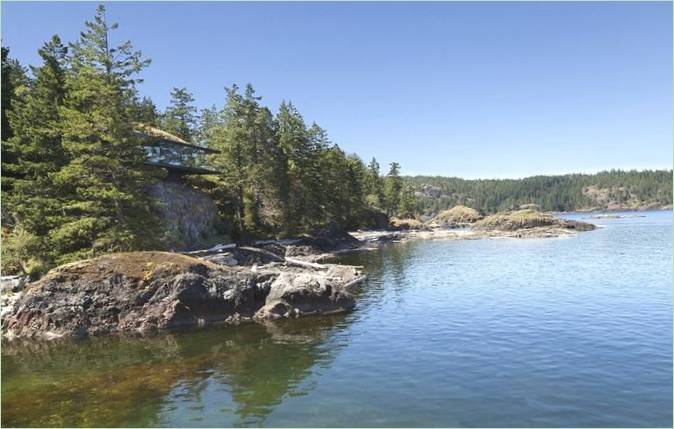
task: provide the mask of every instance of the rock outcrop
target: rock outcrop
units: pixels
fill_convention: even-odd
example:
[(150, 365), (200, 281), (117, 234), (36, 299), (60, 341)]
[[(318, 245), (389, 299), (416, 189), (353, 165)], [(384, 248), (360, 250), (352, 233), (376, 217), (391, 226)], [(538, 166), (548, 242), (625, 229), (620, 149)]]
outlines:
[(260, 319), (331, 313), (350, 310), (354, 305), (354, 298), (348, 289), (365, 277), (354, 267), (325, 266), (291, 267), (278, 262), (261, 267), (230, 267), (180, 254), (161, 252), (133, 252), (113, 254), (69, 264), (53, 269), (39, 281), (28, 284), (23, 292), (18, 293), (2, 316), (3, 334), (8, 337), (41, 337), (103, 335), (112, 333), (193, 327)]
[(170, 248), (181, 251), (198, 249), (208, 245), (216, 237), (220, 235), (218, 230), (226, 229), (220, 220), (217, 207), (210, 197), (186, 183), (178, 180), (164, 180), (147, 187), (149, 194), (158, 202), (159, 216), (166, 225), (170, 239)]
[(469, 226), (483, 218), (477, 210), (462, 205), (458, 205), (452, 208), (441, 212), (430, 221), (430, 225), (436, 227), (443, 227), (456, 228)]
[(420, 220), (407, 218), (408, 219), (392, 218), (390, 224), (390, 228), (394, 230), (402, 231), (407, 230), (414, 230), (427, 229), (427, 226), (422, 222)]
[(514, 231), (544, 227), (565, 229), (579, 231), (589, 231), (596, 228), (593, 224), (582, 222), (556, 218), (548, 213), (544, 213), (533, 210), (525, 209), (503, 214), (497, 214), (489, 216), (475, 223), (475, 228), (487, 230)]
[(355, 267), (333, 265), (328, 267), (319, 276), (314, 273), (288, 271), (282, 272), (273, 280), (264, 305), (254, 316), (259, 319), (278, 319), (276, 318), (319, 314), (330, 314), (340, 312), (353, 307), (353, 298), (348, 289), (358, 282), (361, 276)]
[[(527, 209), (508, 213), (503, 213), (492, 215), (474, 222), (464, 224), (450, 220), (442, 226), (431, 222), (429, 227), (395, 231), (388, 230), (380, 231), (358, 231), (351, 234), (365, 243), (372, 245), (392, 241), (403, 241), (415, 239), (431, 239), (454, 240), (495, 238), (546, 238), (572, 236), (577, 232), (595, 230), (595, 225), (589, 223), (556, 218), (548, 213), (542, 213), (535, 210)], [(457, 217), (453, 219), (460, 220), (476, 219), (473, 217)]]
[(355, 249), (363, 245), (360, 241), (342, 229), (335, 227), (320, 230), (310, 235), (301, 238), (285, 246), (285, 256), (291, 257), (298, 256), (314, 255), (324, 253)]
[(672, 206), (668, 203), (668, 199), (661, 196), (647, 196), (640, 193), (631, 187), (618, 186), (608, 187), (603, 187), (591, 185), (583, 188), (582, 191), (583, 196), (587, 199), (589, 204), (578, 211), (607, 211), (640, 210), (667, 209)]

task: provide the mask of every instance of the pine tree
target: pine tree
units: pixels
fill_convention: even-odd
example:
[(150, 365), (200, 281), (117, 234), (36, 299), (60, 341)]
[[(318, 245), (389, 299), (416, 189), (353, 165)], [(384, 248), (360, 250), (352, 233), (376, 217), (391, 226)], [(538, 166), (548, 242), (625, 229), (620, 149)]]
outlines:
[(390, 162), (390, 169), (386, 176), (384, 189), (385, 205), (388, 215), (391, 216), (397, 214), (400, 200), (400, 195), (402, 188), (402, 180), (400, 176), (400, 165), (396, 162)]
[(373, 157), (368, 165), (364, 181), (364, 190), (368, 203), (371, 207), (378, 208), (383, 207), (384, 201), (384, 184), (380, 174), (380, 166), (376, 159)]
[(239, 92), (237, 84), (225, 89), (227, 94), (225, 106), (221, 114), (221, 122), (210, 131), (210, 137), (209, 146), (219, 152), (210, 156), (211, 163), (220, 173), (219, 175), (221, 186), (232, 189), (235, 197), (236, 223), (240, 236), (246, 236), (244, 200), (247, 182), (247, 169), (250, 163), (249, 154), (246, 147), (247, 143), (247, 135), (246, 130), (241, 119), (243, 111), (243, 98)]
[(280, 106), (276, 118), (278, 126), (278, 143), (283, 154), (283, 158), (286, 164), (284, 176), (280, 179), (285, 181), (282, 188), (283, 214), (283, 224), (286, 230), (290, 235), (299, 232), (305, 224), (307, 209), (309, 203), (306, 188), (309, 184), (305, 180), (308, 173), (312, 155), (311, 144), (305, 123), (298, 110), (291, 103), (283, 101)]
[(115, 48), (109, 45), (109, 32), (117, 28), (117, 24), (108, 25), (105, 19), (105, 8), (100, 4), (93, 22), (86, 22), (86, 31), (81, 33), (79, 41), (71, 45), (70, 63), (71, 71), (66, 80), (67, 94), (61, 111), (64, 148), (72, 155), (71, 161), (54, 175), (55, 183), (63, 189), (69, 199), (62, 204), (66, 219), (49, 234), (60, 256), (59, 262), (90, 256), (100, 252), (131, 250), (157, 245), (158, 227), (152, 213), (152, 204), (143, 188), (157, 177), (157, 170), (144, 165), (145, 155), (142, 141), (135, 133), (131, 108), (136, 98), (136, 74), (149, 64), (149, 60), (144, 60), (140, 51), (134, 51), (129, 41)]
[(238, 231), (243, 237), (270, 229), (277, 219), (277, 206), (275, 202), (277, 186), (275, 186), (277, 168), (275, 160), (279, 153), (275, 138), (275, 126), (271, 112), (259, 104), (259, 98), (255, 94), (253, 87), (249, 84), (241, 95), (237, 84), (227, 89), (227, 97), (225, 107), (219, 116), (215, 116), (212, 111), (207, 112), (208, 121), (212, 124), (204, 124), (204, 135), (209, 141), (209, 146), (221, 152), (210, 156), (212, 164), (220, 171), (220, 186), (232, 189), (235, 195), (236, 221)]
[[(12, 190), (13, 185), (12, 180), (22, 175), (17, 166), (17, 155), (12, 147), (6, 143), (10, 137), (14, 135), (9, 119), (9, 114), (13, 109), (13, 105), (19, 102), (28, 91), (30, 83), (23, 68), (18, 61), (9, 57), (9, 49), (2, 46), (1, 94), (2, 98), (0, 106), (1, 116), (1, 139), (3, 144), (1, 161), (2, 181), (2, 189), (3, 201), (6, 194)], [(8, 205), (2, 203), (2, 223), (6, 226), (11, 226), (13, 222)]]
[(0, 107), (2, 121), (1, 126), (2, 130), (1, 134), (1, 138), (3, 142), (12, 137), (12, 129), (7, 114), (12, 108), (13, 100), (17, 97), (15, 92), (19, 87), (28, 85), (28, 80), (24, 68), (20, 65), (18, 61), (9, 57), (9, 48), (3, 46), (1, 49), (1, 98), (2, 96)]
[(66, 92), (65, 85), (65, 58), (67, 50), (62, 44), (57, 35), (37, 51), (42, 59), (42, 67), (31, 67), (35, 79), (26, 96), (14, 102), (13, 111), (8, 113), (9, 123), (14, 131), (12, 136), (4, 145), (4, 149), (8, 149), (16, 155), (16, 172), (20, 172), (12, 182), (12, 190), (4, 201), (8, 205), (15, 223), (14, 230), (8, 240), (12, 245), (6, 249), (3, 265), (14, 263), (15, 259), (23, 259), (15, 268), (33, 274), (50, 266), (54, 256), (52, 252), (53, 247), (48, 239), (48, 232), (61, 221), (59, 189), (53, 184), (52, 175), (65, 165), (69, 159), (62, 145), (62, 135), (59, 109), (63, 104)]
[(166, 131), (176, 135), (184, 140), (189, 142), (196, 138), (196, 133), (198, 120), (196, 115), (197, 109), (193, 104), (194, 100), (193, 95), (185, 88), (173, 88), (171, 95), (171, 104), (164, 114), (162, 122), (162, 128)]
[(159, 126), (159, 114), (156, 106), (152, 100), (148, 97), (144, 97), (131, 105), (131, 116), (134, 122), (152, 126)]
[(407, 218), (411, 218), (416, 216), (417, 212), (417, 204), (416, 200), (412, 186), (408, 184), (404, 184), (400, 193), (399, 212), (400, 217)]

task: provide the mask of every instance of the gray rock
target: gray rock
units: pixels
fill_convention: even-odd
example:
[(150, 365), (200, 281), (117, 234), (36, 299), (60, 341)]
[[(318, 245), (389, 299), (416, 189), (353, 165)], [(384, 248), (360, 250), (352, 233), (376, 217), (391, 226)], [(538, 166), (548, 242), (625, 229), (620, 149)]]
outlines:
[(235, 266), (239, 264), (238, 260), (234, 258), (234, 256), (230, 253), (225, 253), (221, 254), (210, 255), (202, 258), (202, 259), (214, 263), (218, 265), (229, 266)]
[(214, 202), (208, 195), (181, 181), (166, 179), (147, 187), (148, 192), (159, 204), (159, 212), (162, 219), (168, 229), (171, 240), (170, 246), (175, 249), (182, 250), (193, 250), (201, 248), (208, 244), (210, 240), (219, 235), (218, 230), (224, 227), (219, 219), (218, 210)]
[(0, 292), (5, 293), (15, 293), (21, 291), (29, 280), (29, 276), (20, 276), (2, 276), (0, 279)]
[(292, 244), (286, 246), (286, 251), (285, 256), (293, 257), (294, 256), (305, 256), (344, 250), (359, 248), (363, 243), (342, 229), (335, 227), (320, 230), (310, 235), (301, 238), (297, 240)]
[(44, 337), (102, 335), (113, 333), (206, 326), (216, 324), (237, 324), (245, 321), (345, 311), (353, 307), (353, 297), (347, 290), (360, 274), (356, 269), (326, 267), (320, 270), (305, 268), (278, 266), (261, 267), (255, 271), (247, 267), (228, 267), (180, 254), (161, 252), (133, 252), (109, 255), (65, 265), (52, 270), (41, 280), (28, 284), (23, 292), (4, 308), (2, 316), (3, 335), (10, 337)]
[(341, 279), (324, 275), (315, 275), (307, 273), (280, 273), (272, 284), (264, 306), (254, 316), (259, 319), (272, 319), (294, 317), (311, 314), (328, 314), (350, 310), (354, 307), (355, 302), (353, 297), (345, 288)]

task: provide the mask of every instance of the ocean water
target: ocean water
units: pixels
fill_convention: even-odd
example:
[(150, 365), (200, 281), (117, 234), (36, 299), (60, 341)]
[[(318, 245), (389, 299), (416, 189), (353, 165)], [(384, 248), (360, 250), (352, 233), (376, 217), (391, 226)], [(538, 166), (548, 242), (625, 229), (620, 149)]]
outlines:
[(455, 241), (421, 241), (393, 244), (340, 258), (340, 262), (364, 266), (370, 277), (359, 292), (357, 308), (347, 315), (165, 334), (149, 338), (117, 337), (76, 341), (2, 343), (2, 426), (284, 426), (563, 427), (672, 427), (672, 212), (649, 212), (618, 219), (585, 219), (589, 214), (564, 215), (600, 225), (598, 230), (560, 239), (494, 239)]

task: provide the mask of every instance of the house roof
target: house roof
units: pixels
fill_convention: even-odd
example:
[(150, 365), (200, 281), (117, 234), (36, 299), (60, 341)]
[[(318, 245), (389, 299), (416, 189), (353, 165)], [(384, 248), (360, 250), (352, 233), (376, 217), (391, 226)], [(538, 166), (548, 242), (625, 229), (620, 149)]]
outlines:
[(176, 144), (200, 150), (205, 152), (216, 153), (220, 151), (209, 148), (192, 144), (187, 142), (181, 138), (170, 133), (153, 126), (138, 123), (140, 124), (136, 124), (136, 131), (139, 133), (156, 140), (164, 140)]

